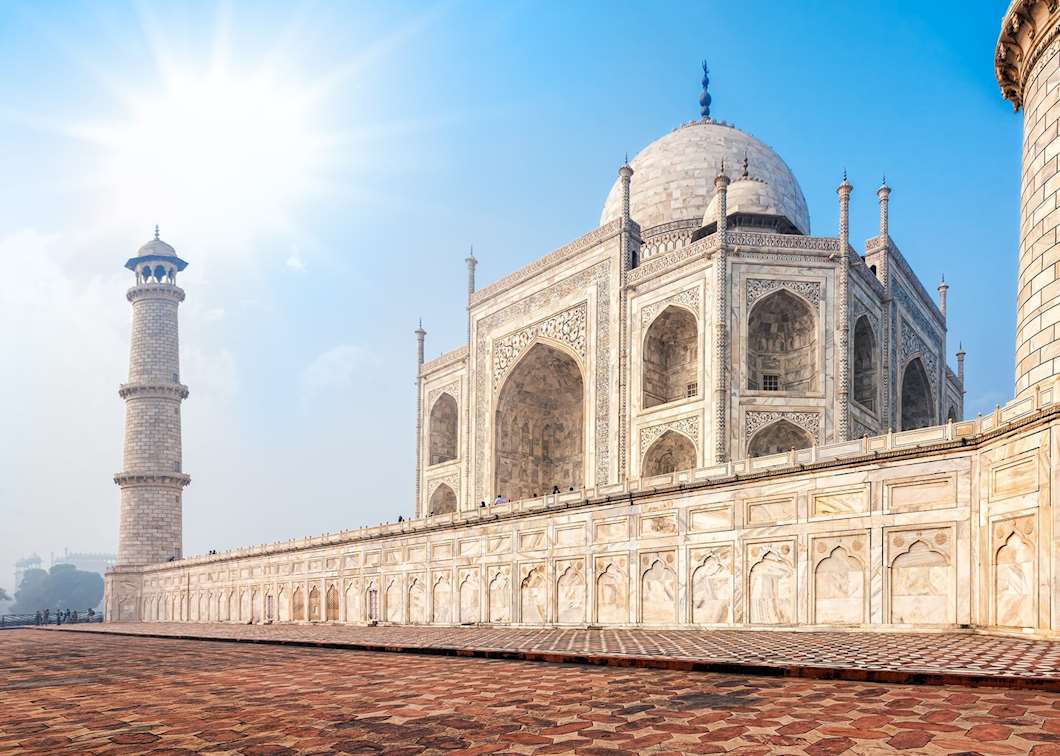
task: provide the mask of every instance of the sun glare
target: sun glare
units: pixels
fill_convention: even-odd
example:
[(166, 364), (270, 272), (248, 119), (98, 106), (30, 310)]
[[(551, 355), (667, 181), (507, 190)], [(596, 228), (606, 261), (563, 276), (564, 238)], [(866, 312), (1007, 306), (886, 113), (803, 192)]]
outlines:
[(319, 158), (320, 138), (314, 130), (308, 101), (293, 88), (262, 77), (239, 78), (215, 73), (202, 77), (174, 77), (164, 91), (139, 97), (128, 118), (108, 129), (104, 140), (108, 147), (104, 167), (117, 221), (145, 223), (160, 218), (179, 218), (181, 223), (208, 229), (231, 224), (265, 225), (285, 222), (293, 208), (313, 186)]

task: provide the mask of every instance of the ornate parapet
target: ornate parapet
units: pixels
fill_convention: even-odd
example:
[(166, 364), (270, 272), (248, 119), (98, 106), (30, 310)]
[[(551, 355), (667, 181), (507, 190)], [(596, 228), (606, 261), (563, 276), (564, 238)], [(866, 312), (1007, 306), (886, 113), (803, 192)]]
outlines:
[(133, 398), (157, 398), (186, 399), (189, 394), (188, 386), (181, 384), (122, 384), (119, 389), (119, 395), (122, 399)]
[(468, 347), (464, 346), (444, 354), (433, 360), (423, 363), (420, 367), (420, 375), (426, 375), (437, 371), (446, 366), (466, 360), (468, 353)]

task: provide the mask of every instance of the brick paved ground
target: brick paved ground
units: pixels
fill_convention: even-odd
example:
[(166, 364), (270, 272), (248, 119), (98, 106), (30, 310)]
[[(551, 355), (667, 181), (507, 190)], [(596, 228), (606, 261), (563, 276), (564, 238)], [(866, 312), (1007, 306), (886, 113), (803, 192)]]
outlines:
[(625, 753), (872, 754), (900, 751), (922, 754), (1060, 754), (1060, 696), (1039, 691), (891, 685), (756, 677), (308, 648), (17, 630), (0, 633), (0, 752), (211, 753), (261, 754), (314, 753), (575, 753), (596, 755)]
[(363, 627), (339, 625), (254, 625), (171, 623), (70, 626), (71, 630), (342, 645), (365, 649), (454, 649), (517, 654), (531, 658), (566, 657), (637, 657), (662, 663), (685, 660), (705, 663), (698, 668), (719, 671), (763, 672), (755, 667), (771, 667), (786, 675), (878, 681), (1037, 686), (1060, 692), (1060, 642), (958, 633), (919, 634), (913, 633), (775, 632), (771, 631), (605, 630), (398, 626)]

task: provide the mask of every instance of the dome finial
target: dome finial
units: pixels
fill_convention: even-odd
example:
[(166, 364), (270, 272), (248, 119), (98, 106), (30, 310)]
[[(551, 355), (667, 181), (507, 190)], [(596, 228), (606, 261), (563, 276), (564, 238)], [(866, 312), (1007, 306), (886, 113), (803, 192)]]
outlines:
[(703, 89), (699, 99), (699, 103), (701, 107), (701, 118), (710, 119), (710, 107), (712, 99), (708, 91), (709, 83), (709, 68), (706, 60), (702, 61), (703, 75), (702, 83)]
[(159, 240), (159, 225), (155, 223), (154, 238), (155, 240)]
[(743, 169), (742, 174), (742, 178), (749, 178), (749, 165), (748, 154), (746, 150), (745, 151), (742, 166)]

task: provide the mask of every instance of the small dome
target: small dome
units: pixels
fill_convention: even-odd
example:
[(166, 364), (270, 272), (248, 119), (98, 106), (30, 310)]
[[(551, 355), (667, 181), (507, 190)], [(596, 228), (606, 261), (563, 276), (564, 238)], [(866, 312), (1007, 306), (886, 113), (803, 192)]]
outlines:
[[(653, 227), (677, 221), (701, 221), (714, 195), (714, 177), (720, 173), (723, 160), (729, 173), (737, 170), (746, 156), (756, 178), (767, 185), (768, 199), (766, 206), (775, 208), (775, 214), (785, 217), (802, 234), (810, 234), (810, 221), (805, 198), (795, 177), (780, 156), (764, 143), (728, 124), (706, 119), (685, 124), (647, 146), (629, 163), (634, 171), (631, 183), (630, 205), (632, 217), (646, 233)], [(601, 226), (621, 216), (621, 183), (616, 180), (605, 203), (600, 220)], [(741, 182), (734, 181), (729, 190), (729, 208), (732, 213), (734, 186)]]
[(159, 238), (159, 230), (157, 225), (155, 226), (155, 237), (140, 247), (137, 253), (137, 257), (154, 256), (167, 256), (176, 257), (177, 253), (173, 247)]
[[(777, 195), (769, 183), (753, 177), (739, 177), (731, 182), (726, 193), (727, 216), (742, 213), (755, 215), (787, 217), (783, 207), (783, 198)], [(716, 194), (711, 199), (703, 219), (703, 224), (708, 225), (717, 220), (717, 212), (718, 198)]]

